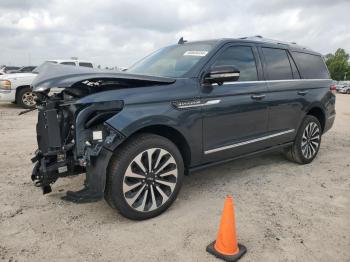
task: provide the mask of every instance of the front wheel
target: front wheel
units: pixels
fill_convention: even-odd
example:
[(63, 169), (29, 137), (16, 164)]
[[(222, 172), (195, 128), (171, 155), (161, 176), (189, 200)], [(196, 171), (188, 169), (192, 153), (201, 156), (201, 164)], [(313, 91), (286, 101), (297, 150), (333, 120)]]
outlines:
[(36, 99), (37, 97), (32, 91), (30, 87), (26, 87), (22, 88), (18, 91), (16, 101), (21, 107), (28, 109), (35, 107), (36, 103)]
[(109, 205), (115, 208), (124, 216), (131, 219), (140, 220), (151, 218), (160, 214), (166, 210), (173, 202), (176, 198), (182, 184), (184, 173), (184, 166), (182, 157), (178, 149), (172, 142), (165, 138), (154, 134), (141, 134), (134, 137), (119, 148), (113, 159), (109, 168), (105, 193), (105, 198)]
[(286, 153), (286, 157), (290, 160), (296, 162), (300, 164), (306, 164), (312, 162), (316, 156), (319, 150), (321, 142), (322, 131), (321, 126), (319, 121), (315, 116), (307, 115), (304, 120), (299, 129), (295, 139), (294, 143), (291, 147), (287, 149)]

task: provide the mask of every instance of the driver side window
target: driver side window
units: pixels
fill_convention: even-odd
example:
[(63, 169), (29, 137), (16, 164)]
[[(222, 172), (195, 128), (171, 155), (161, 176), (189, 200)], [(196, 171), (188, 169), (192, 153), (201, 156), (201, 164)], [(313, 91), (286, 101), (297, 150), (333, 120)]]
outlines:
[(258, 81), (257, 70), (253, 52), (250, 46), (235, 46), (228, 48), (222, 52), (212, 66), (221, 66), (226, 65), (233, 66), (239, 70), (240, 70), (240, 76), (238, 81)]

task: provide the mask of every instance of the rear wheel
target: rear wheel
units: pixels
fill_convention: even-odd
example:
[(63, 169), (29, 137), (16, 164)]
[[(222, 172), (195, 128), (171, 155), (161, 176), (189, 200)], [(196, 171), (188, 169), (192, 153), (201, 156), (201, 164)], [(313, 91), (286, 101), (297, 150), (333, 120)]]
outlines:
[(142, 134), (136, 136), (120, 148), (112, 160), (108, 174), (105, 196), (106, 201), (120, 212), (124, 216), (131, 219), (140, 220), (146, 219), (157, 216), (166, 210), (173, 202), (176, 198), (181, 186), (184, 173), (183, 159), (178, 149), (172, 142), (165, 138), (157, 135), (149, 134)]
[(312, 162), (316, 156), (320, 147), (321, 141), (322, 131), (320, 123), (316, 117), (309, 115), (307, 115), (304, 120), (299, 129), (294, 143), (291, 147), (287, 149), (286, 153), (286, 157), (290, 160), (302, 164), (306, 164)]
[(22, 107), (28, 109), (35, 107), (36, 103), (36, 99), (37, 97), (32, 91), (30, 87), (24, 87), (19, 90), (17, 94), (17, 100), (16, 98), (17, 104), (18, 104)]

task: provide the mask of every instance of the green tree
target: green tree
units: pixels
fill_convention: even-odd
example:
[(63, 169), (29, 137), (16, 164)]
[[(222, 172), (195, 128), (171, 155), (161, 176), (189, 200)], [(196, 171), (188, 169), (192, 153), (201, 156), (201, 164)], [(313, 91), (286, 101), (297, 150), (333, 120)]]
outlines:
[(326, 63), (330, 73), (333, 80), (344, 80), (345, 73), (347, 72), (347, 79), (350, 79), (350, 68), (348, 60), (349, 60), (349, 55), (344, 49), (340, 48), (339, 47), (335, 53), (336, 54), (327, 54), (325, 58), (326, 58)]

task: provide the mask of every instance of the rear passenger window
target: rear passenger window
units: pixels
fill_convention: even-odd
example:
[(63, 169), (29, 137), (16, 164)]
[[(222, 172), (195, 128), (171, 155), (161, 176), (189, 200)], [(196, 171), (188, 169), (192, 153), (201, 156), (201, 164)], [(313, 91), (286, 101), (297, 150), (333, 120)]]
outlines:
[(60, 64), (66, 65), (70, 65), (75, 66), (76, 65), (75, 62), (63, 62)]
[(293, 79), (292, 69), (291, 68), (287, 53), (286, 51), (282, 49), (270, 48), (262, 48), (266, 63), (266, 70), (268, 75), (268, 79), (271, 80), (276, 80)]
[(217, 61), (213, 64), (214, 66), (227, 65), (233, 66), (240, 70), (240, 76), (238, 81), (254, 81), (258, 79), (256, 65), (253, 53), (251, 47), (245, 46), (233, 46), (235, 47), (230, 47), (221, 53), (217, 59)]
[(79, 62), (79, 66), (88, 67), (93, 68), (93, 65), (91, 63), (83, 62)]
[(302, 78), (307, 79), (330, 79), (329, 74), (326, 66), (324, 61), (322, 57), (318, 55), (309, 54), (300, 52), (292, 52), (292, 54), (299, 69)]

